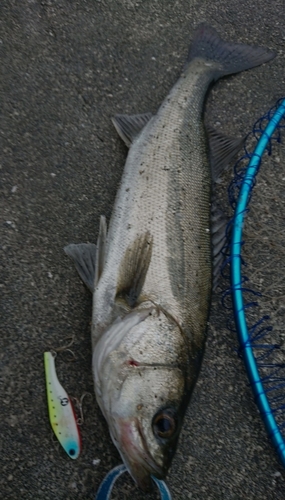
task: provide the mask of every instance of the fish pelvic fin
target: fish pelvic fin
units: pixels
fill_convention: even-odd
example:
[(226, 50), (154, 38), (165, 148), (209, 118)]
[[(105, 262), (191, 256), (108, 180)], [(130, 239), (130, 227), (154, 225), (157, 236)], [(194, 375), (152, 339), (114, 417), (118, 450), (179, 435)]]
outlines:
[(103, 271), (105, 259), (105, 251), (107, 235), (107, 228), (106, 217), (101, 215), (100, 220), (99, 233), (97, 241), (96, 261), (95, 270), (94, 283), (94, 287), (96, 287), (99, 281)]
[(123, 299), (129, 307), (133, 308), (137, 305), (145, 280), (151, 259), (153, 239), (148, 230), (147, 232), (137, 237), (135, 241), (128, 247), (122, 260), (120, 266), (116, 298), (119, 299)]
[(220, 182), (220, 177), (223, 172), (228, 166), (231, 161), (241, 148), (244, 143), (245, 137), (235, 138), (230, 138), (226, 136), (220, 132), (211, 127), (207, 127), (207, 132), (209, 144), (210, 154), (210, 162), (211, 166), (212, 178), (213, 182)]
[(116, 116), (112, 118), (112, 122), (122, 140), (124, 141), (127, 147), (130, 147), (134, 140), (139, 135), (141, 131), (148, 122), (152, 117), (152, 115), (149, 111), (148, 113), (133, 115), (127, 115), (121, 114)]
[(78, 270), (79, 275), (85, 284), (93, 294), (94, 288), (94, 284), (96, 261), (96, 245), (89, 243), (81, 243), (79, 244), (71, 244), (64, 247), (64, 251), (74, 262), (77, 272)]
[(217, 68), (214, 75), (215, 80), (223, 76), (240, 72), (260, 65), (271, 60), (276, 56), (275, 52), (262, 47), (228, 42), (221, 39), (215, 29), (202, 23), (196, 30), (192, 44), (188, 56), (187, 63), (196, 58), (201, 58), (213, 62), (220, 63), (220, 68)]
[(101, 216), (100, 221), (99, 235), (98, 236), (97, 245), (90, 243), (71, 244), (64, 247), (65, 252), (74, 262), (77, 271), (82, 280), (91, 292), (93, 293), (103, 271), (105, 256), (105, 251), (107, 232), (106, 216)]

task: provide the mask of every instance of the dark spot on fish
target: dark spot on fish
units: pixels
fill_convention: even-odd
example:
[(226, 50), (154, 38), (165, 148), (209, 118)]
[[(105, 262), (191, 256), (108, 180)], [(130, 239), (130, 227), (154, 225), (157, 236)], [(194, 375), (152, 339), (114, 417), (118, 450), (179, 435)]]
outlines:
[(69, 452), (70, 455), (73, 456), (75, 455), (75, 450), (74, 449), (70, 449)]

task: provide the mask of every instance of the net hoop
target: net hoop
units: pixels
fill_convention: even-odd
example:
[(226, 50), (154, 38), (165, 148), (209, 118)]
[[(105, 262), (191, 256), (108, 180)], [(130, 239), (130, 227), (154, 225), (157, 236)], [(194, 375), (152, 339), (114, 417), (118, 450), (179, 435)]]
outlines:
[(232, 234), (230, 248), (230, 265), (231, 287), (234, 315), (235, 323), (239, 342), (242, 348), (243, 357), (250, 382), (258, 407), (268, 433), (283, 465), (285, 468), (285, 442), (272, 411), (260, 376), (257, 363), (254, 355), (246, 317), (246, 308), (243, 297), (242, 260), (241, 254), (244, 220), (250, 198), (250, 194), (255, 182), (255, 178), (259, 169), (262, 157), (274, 132), (281, 120), (285, 115), (285, 99), (283, 99), (275, 112), (269, 121), (267, 126), (260, 137), (251, 158), (244, 175), (239, 194), (235, 210), (232, 227)]

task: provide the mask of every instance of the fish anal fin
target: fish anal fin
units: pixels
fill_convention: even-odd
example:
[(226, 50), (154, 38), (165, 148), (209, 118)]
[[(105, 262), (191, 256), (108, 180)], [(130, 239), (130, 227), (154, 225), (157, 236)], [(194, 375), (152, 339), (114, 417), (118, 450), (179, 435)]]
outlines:
[(96, 263), (96, 245), (89, 243), (82, 243), (80, 244), (71, 244), (63, 248), (65, 252), (74, 262), (76, 268), (82, 280), (93, 294), (94, 288), (95, 269)]
[(218, 284), (219, 279), (221, 270), (225, 257), (223, 250), (225, 247), (228, 240), (227, 228), (229, 220), (221, 209), (216, 205), (218, 204), (213, 200), (211, 210), (211, 230), (212, 252), (213, 274), (213, 290), (215, 290)]
[(112, 118), (112, 122), (121, 138), (125, 143), (129, 147), (130, 147), (135, 138), (136, 138), (144, 127), (152, 117), (152, 113), (143, 113), (145, 114), (129, 115), (117, 115)]
[(137, 237), (135, 241), (127, 248), (121, 263), (120, 265), (119, 278), (117, 289), (117, 298), (123, 299), (132, 309), (138, 302), (145, 280), (151, 259), (152, 251), (152, 243), (153, 239), (148, 231), (147, 232)]
[(231, 161), (241, 148), (244, 142), (245, 137), (233, 138), (228, 137), (211, 127), (207, 127), (207, 133), (209, 142), (210, 156), (210, 161), (212, 174), (212, 178), (213, 182), (220, 182), (220, 177), (223, 172), (228, 166)]

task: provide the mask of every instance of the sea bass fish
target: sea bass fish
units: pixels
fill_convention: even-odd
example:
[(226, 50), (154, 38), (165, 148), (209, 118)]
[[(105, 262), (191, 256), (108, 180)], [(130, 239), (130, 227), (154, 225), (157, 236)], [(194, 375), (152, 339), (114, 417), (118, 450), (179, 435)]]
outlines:
[(240, 145), (213, 132), (206, 136), (202, 120), (203, 102), (210, 83), (225, 75), (235, 73), (261, 64), (273, 58), (275, 54), (263, 48), (224, 42), (212, 28), (202, 25), (196, 31), (183, 72), (154, 117), (149, 113), (131, 116), (119, 115), (112, 119), (117, 131), (130, 148), (108, 229), (105, 218), (101, 217), (97, 244), (70, 244), (64, 251), (73, 259), (81, 277), (93, 293), (92, 336), (93, 359), (92, 364), (97, 401), (108, 423), (111, 437), (132, 477), (144, 491), (151, 487), (151, 475), (161, 479), (165, 477), (176, 449), (184, 415), (198, 375), (204, 349), (212, 288), (212, 260), (211, 237), (216, 266), (220, 261), (219, 252), (224, 240), (224, 228), (215, 214), (211, 230), (211, 184)]

